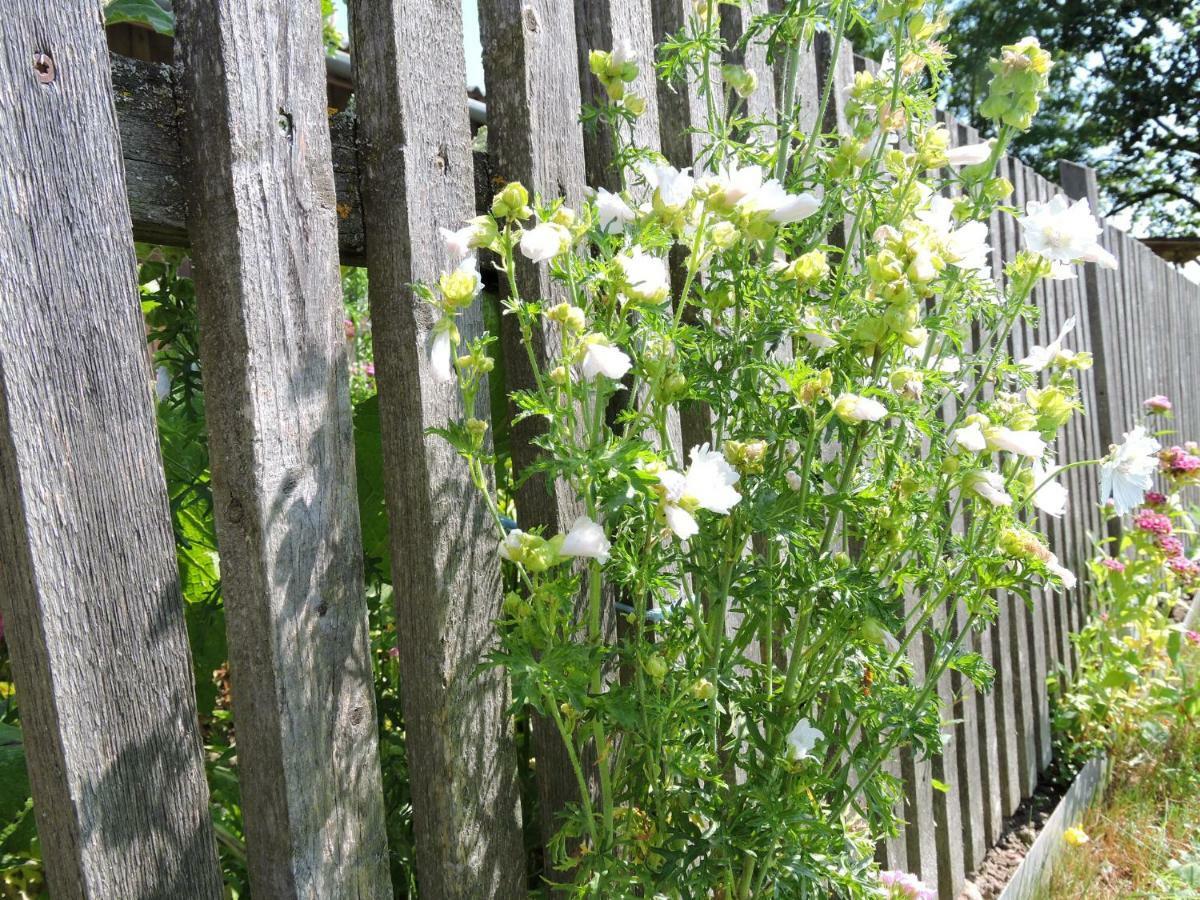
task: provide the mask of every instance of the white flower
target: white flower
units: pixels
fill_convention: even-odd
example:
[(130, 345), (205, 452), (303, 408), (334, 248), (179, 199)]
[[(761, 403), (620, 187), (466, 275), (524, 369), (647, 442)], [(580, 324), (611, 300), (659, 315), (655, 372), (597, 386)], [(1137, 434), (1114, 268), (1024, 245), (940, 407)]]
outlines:
[[(944, 259), (964, 271), (982, 277), (990, 277), (990, 247), (987, 243), (987, 225), (980, 221), (970, 221), (955, 229), (953, 222), (954, 200), (940, 195), (929, 195), (927, 208), (916, 212), (916, 218), (930, 227), (940, 240)], [(935, 272), (922, 279), (926, 281), (934, 278)], [(931, 260), (927, 267), (933, 266)]]
[(887, 408), (881, 403), (875, 400), (851, 393), (845, 392), (836, 398), (833, 404), (834, 413), (847, 424), (854, 424), (866, 421), (877, 421), (887, 415)]
[(1085, 197), (1071, 203), (1064, 195), (1058, 195), (1047, 202), (1031, 201), (1027, 204), (1025, 217), (1019, 220), (1027, 248), (1052, 262), (1069, 263), (1080, 261), (1092, 261), (1111, 268), (1116, 268), (1116, 260), (1100, 247), (1097, 240), (1101, 233), (1101, 226), (1092, 214)]
[(686, 540), (698, 533), (698, 524), (692, 514), (696, 509), (703, 509), (726, 516), (742, 497), (733, 487), (740, 479), (740, 474), (728, 464), (721, 452), (711, 451), (708, 443), (691, 449), (691, 463), (685, 475), (670, 469), (659, 473), (660, 483), (664, 489), (664, 515), (671, 530), (680, 540)]
[(1077, 578), (1074, 573), (1062, 566), (1057, 556), (1052, 553), (1045, 563), (1046, 568), (1053, 574), (1059, 577), (1065, 589), (1070, 590), (1075, 588), (1077, 584)]
[(993, 147), (993, 141), (965, 145), (951, 148), (946, 151), (947, 163), (951, 166), (969, 166), (983, 163), (990, 157)]
[(521, 548), (521, 539), (524, 533), (520, 529), (514, 528), (505, 534), (504, 538), (500, 541), (498, 551), (500, 557), (507, 561), (514, 561), (514, 552)]
[(571, 232), (563, 226), (552, 222), (544, 222), (523, 233), (519, 246), (522, 254), (535, 263), (546, 262), (565, 252), (571, 246)]
[(1157, 454), (1161, 448), (1160, 443), (1146, 432), (1142, 425), (1125, 434), (1122, 444), (1113, 447), (1109, 455), (1101, 464), (1101, 504), (1106, 503), (1111, 496), (1117, 515), (1125, 515), (1142, 501), (1144, 493), (1152, 487), (1154, 474), (1160, 465)]
[(558, 549), (559, 554), (563, 556), (596, 559), (602, 564), (608, 561), (611, 546), (601, 525), (585, 515), (576, 519)]
[(476, 229), (474, 225), (468, 225), (455, 231), (444, 228), (439, 228), (439, 233), (451, 258), (457, 261), (469, 254), (472, 248), (471, 241), (475, 235)]
[(763, 183), (763, 169), (756, 164), (740, 168), (735, 161), (722, 164), (716, 176), (705, 179), (706, 183), (715, 185), (720, 191), (720, 199), (725, 205), (734, 206), (759, 191)]
[(812, 726), (808, 719), (801, 719), (789, 734), (787, 740), (787, 758), (792, 761), (799, 761), (813, 756), (813, 751), (818, 743), (825, 738), (823, 732)]
[(584, 380), (591, 381), (599, 374), (614, 380), (619, 380), (628, 372), (632, 364), (630, 357), (618, 348), (611, 345), (605, 336), (597, 334), (590, 334), (583, 339), (584, 351), (580, 365)]
[(990, 426), (985, 431), (988, 448), (994, 451), (1002, 450), (1018, 455), (1034, 459), (1038, 458), (1045, 452), (1046, 446), (1045, 442), (1036, 431), (1026, 430), (1015, 430), (1000, 426)]
[(695, 183), (688, 168), (680, 170), (665, 164), (655, 164), (643, 161), (637, 169), (651, 189), (660, 204), (668, 210), (679, 210), (690, 200)]
[(785, 478), (790, 489), (797, 492), (801, 490), (803, 486), (803, 480), (800, 474), (794, 470), (790, 470), (785, 473)]
[(990, 470), (980, 470), (969, 474), (966, 480), (966, 486), (971, 490), (994, 506), (1003, 507), (1008, 507), (1012, 505), (1012, 498), (1004, 489), (1005, 485), (1003, 477), (998, 472)]
[(1054, 479), (1060, 469), (1054, 461), (1044, 463), (1040, 460), (1035, 460), (1032, 466), (1032, 474), (1035, 493), (1032, 497), (1033, 505), (1043, 513), (1056, 518), (1062, 517), (1066, 511), (1069, 491), (1066, 487)]
[(670, 289), (669, 271), (665, 261), (646, 252), (639, 247), (635, 247), (631, 252), (617, 256), (615, 262), (621, 270), (625, 282), (624, 293), (634, 300), (651, 303), (659, 303), (666, 298)]
[(628, 39), (623, 38), (616, 41), (611, 54), (611, 61), (614, 68), (620, 68), (629, 63), (636, 63), (636, 56), (632, 44)]
[(1020, 366), (1032, 372), (1039, 372), (1046, 368), (1061, 351), (1064, 340), (1076, 326), (1076, 317), (1071, 316), (1063, 324), (1058, 335), (1052, 343), (1046, 347), (1034, 346), (1026, 357), (1019, 362)]
[(954, 448), (960, 448), (969, 452), (982, 452), (986, 447), (986, 440), (981, 425), (977, 423), (973, 423), (956, 429), (951, 434), (951, 443)]
[(807, 192), (799, 194), (789, 194), (777, 180), (771, 179), (763, 184), (756, 194), (740, 203), (739, 207), (745, 209), (749, 207), (754, 210), (768, 210), (767, 220), (776, 224), (788, 224), (800, 221), (814, 214), (820, 207), (820, 201), (813, 195)]
[(452, 319), (445, 318), (435, 326), (430, 345), (430, 366), (431, 372), (436, 380), (442, 382), (454, 381), (455, 377), (452, 362), (452, 356), (454, 340), (454, 327)]
[(635, 213), (619, 195), (600, 188), (597, 192), (595, 200), (599, 226), (602, 232), (610, 234), (622, 231), (625, 225), (635, 220)]
[(816, 349), (827, 349), (836, 346), (836, 340), (828, 334), (821, 322), (814, 316), (808, 315), (801, 321), (801, 335), (808, 343), (812, 347)]

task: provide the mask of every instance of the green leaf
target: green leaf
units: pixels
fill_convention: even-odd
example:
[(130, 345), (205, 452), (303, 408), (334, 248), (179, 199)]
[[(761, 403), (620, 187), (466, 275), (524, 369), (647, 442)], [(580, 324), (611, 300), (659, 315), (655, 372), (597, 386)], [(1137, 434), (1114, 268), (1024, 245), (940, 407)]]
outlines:
[(949, 785), (937, 779), (931, 779), (931, 785), (933, 789), (942, 793), (948, 793), (950, 789)]
[(148, 26), (158, 33), (173, 37), (175, 24), (173, 12), (163, 8), (154, 0), (108, 0), (105, 9), (105, 20), (107, 25), (130, 23)]

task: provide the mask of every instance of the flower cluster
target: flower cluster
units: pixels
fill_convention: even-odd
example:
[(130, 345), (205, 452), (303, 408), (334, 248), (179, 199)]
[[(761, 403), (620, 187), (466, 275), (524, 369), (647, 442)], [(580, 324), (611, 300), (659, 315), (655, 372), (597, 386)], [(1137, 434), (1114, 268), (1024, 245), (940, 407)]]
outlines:
[(914, 874), (896, 870), (880, 872), (880, 883), (887, 891), (886, 896), (892, 900), (936, 900), (937, 895), (935, 890), (929, 888)]
[[(1038, 283), (1076, 261), (1109, 264), (1087, 204), (1032, 206), (1021, 222), (1027, 246), (994, 278), (989, 221), (1012, 189), (994, 167), (1044, 86), (1046, 54), (1028, 41), (1006, 48), (994, 71), (992, 102), (1005, 125), (995, 141), (956, 149), (935, 119), (927, 74), (943, 65), (945, 19), (915, 0), (883, 4), (894, 46), (881, 72), (856, 75), (842, 132), (800, 135), (790, 88), (770, 133), (731, 125), (719, 111), (755, 89), (753, 72), (710, 64), (723, 43), (711, 2), (662, 48), (662, 71), (689, 74), (714, 111), (694, 168), (678, 168), (647, 149), (625, 145), (640, 67), (624, 45), (589, 55), (605, 100), (583, 117), (617, 136), (618, 182), (572, 207), (511, 181), (498, 191), (487, 213), (443, 234), (448, 268), (436, 284), (419, 289), (434, 311), (427, 365), (475, 411), (493, 371), (505, 371), (524, 444), (511, 460), (486, 441), (487, 424), (471, 416), (438, 430), (465, 460), (495, 519), (506, 589), (493, 663), (508, 670), (515, 700), (550, 720), (562, 740), (579, 796), (562, 814), (548, 860), (589, 892), (620, 896), (686, 893), (697, 896), (878, 895), (872, 843), (896, 828), (896, 783), (884, 766), (899, 746), (941, 752), (938, 679), (952, 667), (984, 688), (991, 670), (961, 642), (994, 616), (996, 590), (1073, 589), (1077, 580), (1033, 526), (1035, 511), (1062, 517), (1070, 501), (1056, 451), (1057, 434), (1080, 407), (1078, 384), (1092, 358), (1068, 347), (1073, 321), (1050, 344), (1014, 361), (1006, 349)], [(516, 340), (462, 336), (459, 317), (482, 294), (481, 259), (500, 274), (502, 322)], [(1112, 494), (1137, 504), (1157, 469), (1158, 444), (1116, 451), (1108, 466)], [(818, 11), (789, 7), (756, 31), (784, 57), (797, 57)], [(884, 874), (894, 897), (931, 896), (913, 876)], [(913, 640), (930, 649), (919, 677), (907, 658)], [(950, 603), (963, 603), (967, 622), (943, 615)]]
[(1162, 450), (1159, 455), (1162, 473), (1171, 479), (1174, 484), (1180, 487), (1200, 483), (1200, 455), (1196, 455), (1199, 449), (1193, 441), (1184, 446), (1175, 446)]

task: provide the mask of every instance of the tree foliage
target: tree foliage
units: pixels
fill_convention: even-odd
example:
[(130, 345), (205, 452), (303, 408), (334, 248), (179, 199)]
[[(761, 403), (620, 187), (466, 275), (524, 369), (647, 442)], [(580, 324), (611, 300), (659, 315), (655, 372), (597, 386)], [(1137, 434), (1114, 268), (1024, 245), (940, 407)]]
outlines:
[(992, 125), (977, 114), (991, 75), (986, 64), (997, 46), (1033, 34), (1056, 55), (1051, 84), (1032, 129), (1013, 140), (1015, 153), (1055, 181), (1057, 160), (1065, 158), (1097, 167), (1103, 197), (1102, 210), (1107, 216), (1129, 210), (1140, 228), (1158, 236), (1200, 233), (1200, 130), (1196, 126), (1196, 110), (1200, 108), (1200, 2), (1189, 0), (1100, 0), (1087, 3), (1028, 0), (963, 0), (954, 11), (954, 25), (946, 39), (953, 58), (943, 90), (946, 107), (987, 134)]

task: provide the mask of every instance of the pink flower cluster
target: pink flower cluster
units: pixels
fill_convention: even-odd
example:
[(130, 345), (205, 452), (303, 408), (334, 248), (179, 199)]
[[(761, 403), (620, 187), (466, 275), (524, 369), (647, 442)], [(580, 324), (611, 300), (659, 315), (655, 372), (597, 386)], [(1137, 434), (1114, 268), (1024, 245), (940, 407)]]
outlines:
[(936, 900), (936, 891), (929, 888), (915, 875), (897, 870), (880, 872), (880, 881), (883, 886), (889, 889), (889, 897), (898, 900)]
[(1101, 560), (1100, 564), (1106, 568), (1114, 572), (1121, 573), (1125, 571), (1126, 567), (1124, 563), (1114, 558), (1108, 557)]
[(1142, 508), (1133, 514), (1133, 523), (1139, 530), (1149, 533), (1162, 536), (1172, 534), (1172, 522), (1168, 515), (1149, 509)]
[(1159, 455), (1162, 470), (1165, 474), (1174, 479), (1190, 482), (1200, 479), (1200, 455), (1196, 455), (1197, 447), (1192, 441), (1184, 446), (1175, 446), (1161, 451)]
[(1175, 557), (1183, 555), (1185, 551), (1184, 543), (1181, 539), (1173, 535), (1166, 535), (1158, 538), (1157, 543), (1160, 550), (1169, 557)]
[(1164, 494), (1157, 491), (1152, 490), (1146, 492), (1144, 496), (1144, 501), (1147, 506), (1157, 507), (1166, 505), (1168, 501), (1168, 497)]
[(1190, 582), (1200, 578), (1200, 565), (1184, 556), (1180, 555), (1167, 560), (1167, 566), (1177, 575), (1184, 580)]
[(1164, 395), (1155, 395), (1143, 401), (1143, 405), (1147, 412), (1154, 414), (1165, 414), (1171, 412), (1173, 407), (1169, 398)]
[(1200, 646), (1200, 632), (1194, 630), (1190, 630), (1185, 633), (1185, 638), (1194, 645)]

